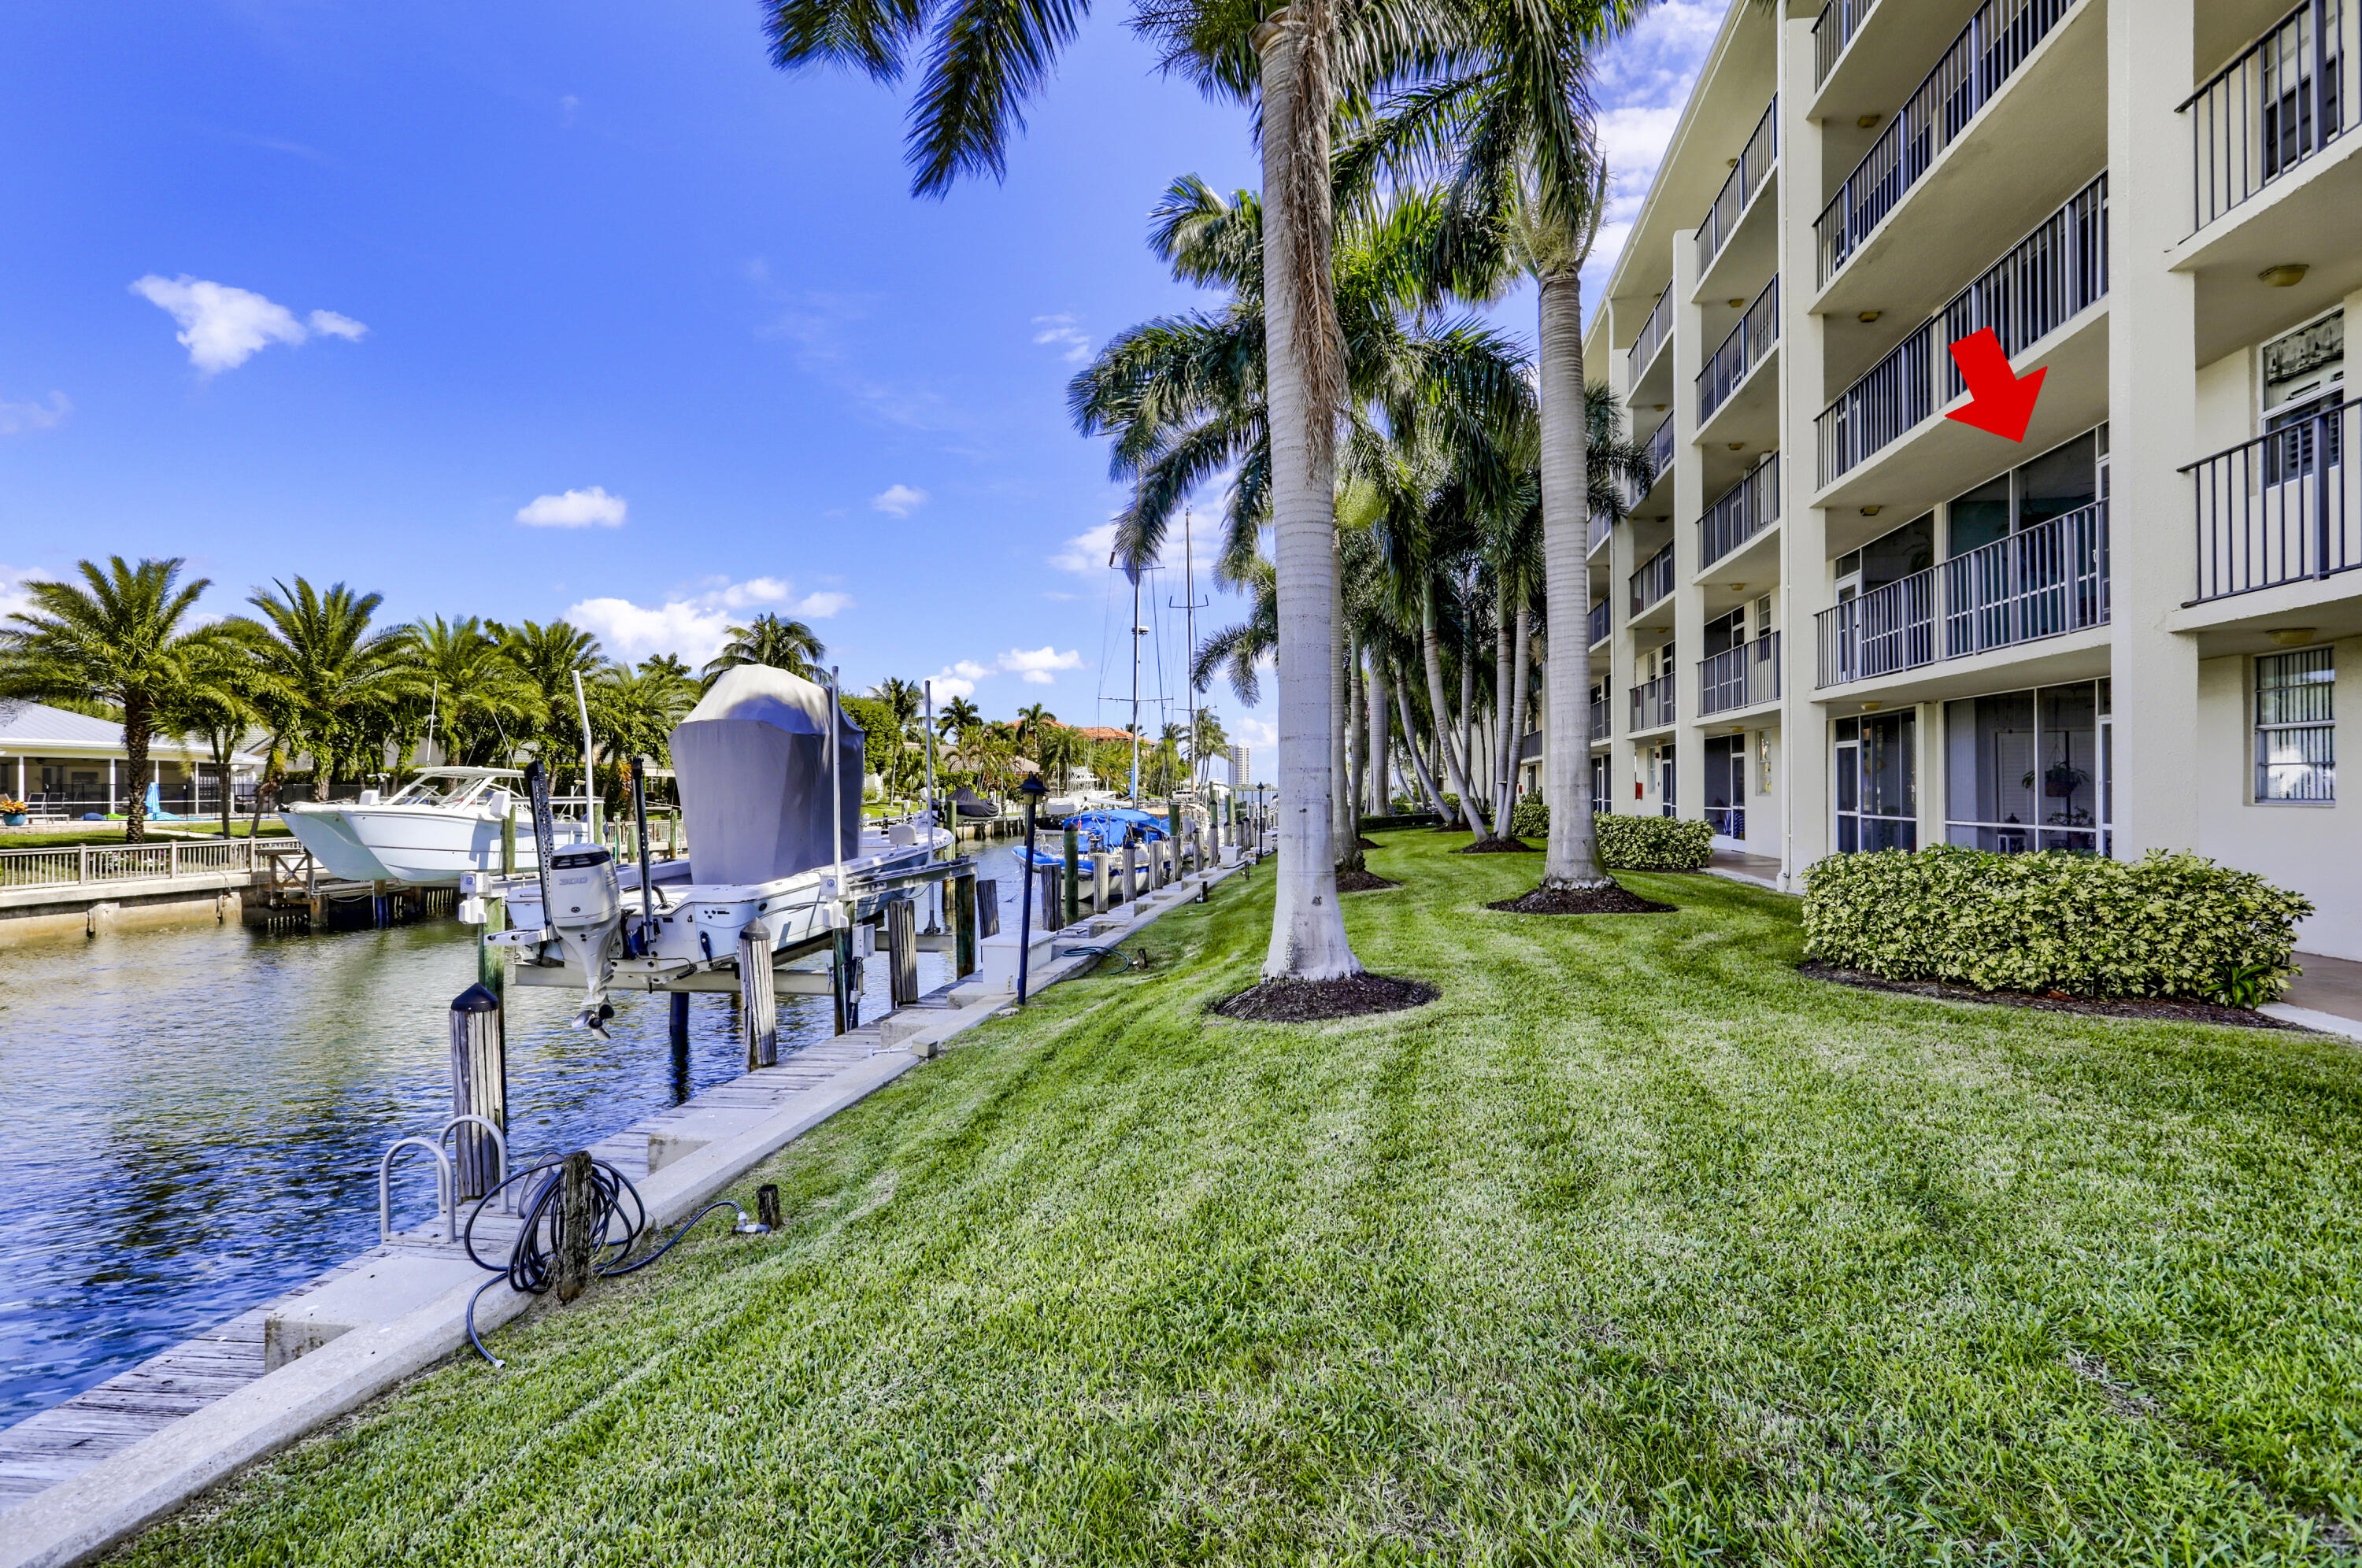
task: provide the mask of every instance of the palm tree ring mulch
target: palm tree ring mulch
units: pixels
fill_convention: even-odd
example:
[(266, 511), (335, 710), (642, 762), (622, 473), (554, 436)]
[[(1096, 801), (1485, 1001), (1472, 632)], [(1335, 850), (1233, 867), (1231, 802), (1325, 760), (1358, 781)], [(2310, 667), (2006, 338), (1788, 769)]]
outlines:
[(1487, 908), (1504, 912), (1554, 915), (1672, 912), (1677, 907), (1640, 897), (1610, 881), (1603, 887), (1588, 889), (1540, 888), (1515, 899), (1488, 903)]
[(1343, 868), (1336, 873), (1336, 886), (1340, 892), (1352, 892), (1394, 889), (1402, 885), (1399, 881), (1386, 878), (1363, 868)]
[(1363, 851), (1381, 848), (1383, 845), (1365, 835), (1357, 835), (1355, 841), (1355, 847)]
[(1419, 1006), (1435, 999), (1440, 993), (1432, 984), (1366, 973), (1327, 980), (1271, 979), (1216, 1002), (1209, 1010), (1225, 1018), (1255, 1022), (1309, 1022), (1394, 1012)]
[(1797, 967), (1805, 977), (1863, 988), (1936, 999), (2045, 1010), (2170, 1022), (2192, 1022), (2311, 1032), (2301, 1027), (2255, 1010), (2192, 999), (2146, 997), (2094, 997), (2054, 991), (2041, 994), (2007, 990), (1981, 991), (1964, 985), (1930, 980), (1895, 980), (1866, 972), (1807, 961)]
[(1456, 854), (1540, 853), (1537, 848), (1514, 836), (1496, 836), (1473, 843), (1451, 852)]

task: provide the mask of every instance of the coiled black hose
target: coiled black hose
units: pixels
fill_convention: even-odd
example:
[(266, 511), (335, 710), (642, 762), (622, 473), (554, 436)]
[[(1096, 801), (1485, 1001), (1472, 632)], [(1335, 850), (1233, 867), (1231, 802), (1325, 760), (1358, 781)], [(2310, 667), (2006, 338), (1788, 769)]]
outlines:
[[(485, 1292), (504, 1282), (522, 1294), (543, 1295), (557, 1283), (557, 1264), (563, 1221), (564, 1160), (546, 1162), (512, 1175), (475, 1202), (461, 1237), (468, 1257), (479, 1266), (496, 1275), (471, 1296), (465, 1320), (470, 1344), (497, 1369), (507, 1364), (486, 1349), (474, 1325), (475, 1305)], [(602, 1238), (591, 1251), (591, 1273), (598, 1277), (616, 1277), (638, 1270), (660, 1259), (705, 1217), (726, 1208), (737, 1216), (733, 1233), (765, 1234), (770, 1228), (748, 1218), (741, 1205), (725, 1198), (701, 1209), (654, 1251), (635, 1260), (630, 1254), (647, 1225), (646, 1207), (631, 1179), (610, 1163), (593, 1158), (590, 1176), (590, 1199), (586, 1225), (591, 1235)], [(539, 1178), (522, 1209), (522, 1224), (504, 1261), (495, 1263), (478, 1254), (472, 1239), (476, 1221), (510, 1188)]]

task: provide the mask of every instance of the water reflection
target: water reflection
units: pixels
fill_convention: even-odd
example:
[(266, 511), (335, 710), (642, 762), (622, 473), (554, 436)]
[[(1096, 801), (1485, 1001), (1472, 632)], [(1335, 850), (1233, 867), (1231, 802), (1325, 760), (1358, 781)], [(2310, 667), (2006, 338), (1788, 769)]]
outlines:
[[(202, 1329), (268, 1299), (375, 1241), (375, 1163), (392, 1138), (432, 1132), (449, 1109), (447, 1002), (474, 978), (473, 933), (448, 922), (386, 931), (272, 937), (216, 926), (129, 932), (0, 948), (0, 1097), (12, 1122), (0, 1167), (0, 1426), (57, 1403)], [(577, 1000), (568, 991), (514, 988), (510, 995), (509, 1064), (513, 1144), (519, 1160), (563, 1153), (739, 1072), (733, 997), (691, 996), (687, 1048), (671, 1046), (666, 998), (621, 998), (610, 1042), (567, 1028)], [(792, 996), (779, 999), (782, 1043), (826, 1037), (833, 1024), (827, 999)], [(433, 1184), (423, 1165), (403, 1181), (410, 1214), (426, 1213)], [(1016, 920), (1006, 853), (981, 855), (988, 877), (998, 866), (1007, 920)], [(868, 965), (865, 1016), (886, 1007), (883, 965)], [(942, 955), (921, 955), (923, 987), (945, 977)]]

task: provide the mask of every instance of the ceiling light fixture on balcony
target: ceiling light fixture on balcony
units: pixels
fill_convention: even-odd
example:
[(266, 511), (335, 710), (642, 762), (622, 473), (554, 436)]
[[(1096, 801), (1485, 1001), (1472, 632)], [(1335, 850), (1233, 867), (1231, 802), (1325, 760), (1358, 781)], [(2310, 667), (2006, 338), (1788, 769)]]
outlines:
[(1727, 444), (1730, 451), (1737, 452), (1742, 450), (1744, 447), (1744, 442), (1731, 442)]
[(1743, 298), (1727, 299), (1727, 304), (1729, 308), (1741, 308), (1746, 304)]
[(1877, 712), (1882, 706), (1882, 702), (1875, 701), (1871, 701), (1861, 703), (1862, 712), (1866, 713)]
[(1882, 315), (1882, 311), (1877, 310), (1871, 310), (1859, 313), (1858, 319), (1862, 324), (1871, 324), (1880, 319)]
[(2274, 643), (2282, 646), (2296, 647), (2311, 643), (2316, 635), (2316, 627), (2292, 627), (2273, 630), (2268, 634)]
[(1881, 505), (1873, 504), (1860, 507), (1860, 514), (1866, 517), (1874, 517), (1878, 515), (1882, 509)]
[(1652, 405), (1652, 411), (1661, 413), (1666, 411), (1666, 405), (1660, 404)]
[(2301, 282), (2309, 271), (2308, 265), (2301, 263), (2283, 263), (2266, 268), (2257, 274), (2260, 281), (2271, 287), (2279, 288), (2290, 287)]
[(1868, 114), (1858, 116), (1856, 123), (1858, 128), (1866, 129), (1873, 128), (1881, 122), (1882, 116), (1879, 114)]

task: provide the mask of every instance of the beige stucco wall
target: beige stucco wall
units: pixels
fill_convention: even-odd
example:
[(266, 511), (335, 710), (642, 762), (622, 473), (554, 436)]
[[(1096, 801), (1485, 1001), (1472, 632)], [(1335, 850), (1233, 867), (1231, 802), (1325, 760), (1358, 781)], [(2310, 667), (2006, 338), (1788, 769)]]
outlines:
[[(2298, 932), (2301, 950), (2349, 959), (2362, 959), (2362, 809), (2356, 806), (2351, 768), (2334, 804), (2253, 803), (2250, 701), (2253, 658), (2239, 656), (2200, 661), (2196, 740), (2202, 854), (2307, 893), (2317, 911)], [(2362, 637), (2335, 643), (2333, 705), (2340, 728), (2341, 750), (2352, 755), (2350, 738), (2362, 716)]]

